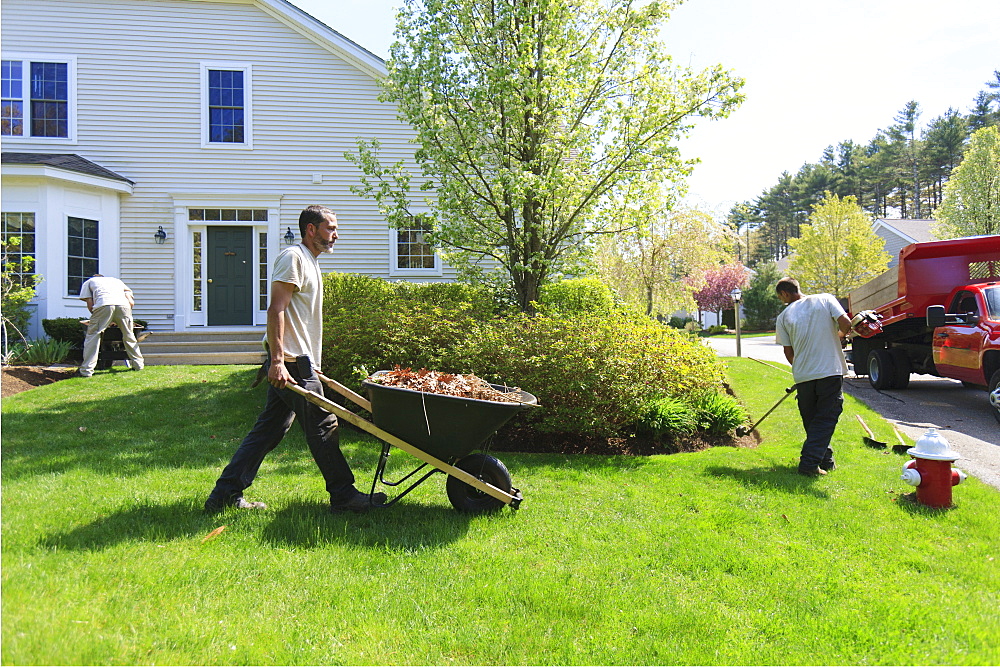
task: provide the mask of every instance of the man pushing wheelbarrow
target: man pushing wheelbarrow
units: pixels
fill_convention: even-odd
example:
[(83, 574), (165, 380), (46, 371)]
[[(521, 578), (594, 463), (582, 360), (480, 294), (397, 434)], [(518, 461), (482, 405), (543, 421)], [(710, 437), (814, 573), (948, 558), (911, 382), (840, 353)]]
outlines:
[(316, 373), (322, 357), (322, 315), (323, 283), (318, 257), (321, 253), (330, 252), (338, 238), (336, 214), (325, 206), (309, 206), (299, 216), (301, 243), (283, 250), (276, 258), (272, 272), (271, 297), (267, 312), (267, 332), (265, 342), (269, 357), (265, 364), (269, 385), (265, 405), (250, 433), (246, 436), (219, 478), (205, 503), (206, 511), (219, 511), (226, 507), (245, 509), (264, 509), (265, 503), (244, 499), (244, 491), (252, 485), (264, 457), (278, 445), (297, 416), (302, 426), (309, 449), (325, 481), (332, 512), (364, 512), (385, 502), (384, 493), (366, 494), (356, 489), (354, 475), (340, 447), (337, 416), (317, 406), (289, 388), (291, 384), (321, 394), (324, 388)]

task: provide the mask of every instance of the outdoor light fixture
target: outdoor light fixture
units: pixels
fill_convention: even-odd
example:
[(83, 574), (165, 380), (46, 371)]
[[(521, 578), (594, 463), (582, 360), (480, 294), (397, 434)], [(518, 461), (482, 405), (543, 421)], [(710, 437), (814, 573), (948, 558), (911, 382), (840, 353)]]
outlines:
[(289, 226), (286, 233), (283, 237), (286, 244), (290, 245), (295, 242), (295, 235)]
[(158, 226), (158, 230), (154, 235), (154, 239), (156, 244), (164, 244), (167, 238), (167, 235), (162, 226)]
[(736, 331), (736, 356), (741, 358), (741, 334), (740, 311), (740, 304), (742, 297), (742, 293), (741, 289), (737, 287), (732, 290), (730, 295), (734, 304), (734, 315)]

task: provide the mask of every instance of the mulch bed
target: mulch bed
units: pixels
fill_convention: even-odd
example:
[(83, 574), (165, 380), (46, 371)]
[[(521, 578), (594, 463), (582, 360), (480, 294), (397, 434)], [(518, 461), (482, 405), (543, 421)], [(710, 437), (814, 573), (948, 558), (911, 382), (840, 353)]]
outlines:
[(76, 372), (76, 368), (47, 367), (31, 366), (8, 366), (2, 368), (2, 379), (0, 379), (0, 393), (2, 397), (6, 397), (47, 384), (72, 377)]
[(509, 426), (503, 428), (494, 436), (491, 448), (497, 451), (514, 452), (575, 454), (588, 454), (610, 456), (643, 456), (701, 451), (713, 447), (756, 447), (760, 441), (759, 433), (755, 432), (744, 437), (701, 434), (676, 439), (666, 443), (657, 443), (643, 438), (589, 438), (576, 435), (546, 434), (522, 427)]

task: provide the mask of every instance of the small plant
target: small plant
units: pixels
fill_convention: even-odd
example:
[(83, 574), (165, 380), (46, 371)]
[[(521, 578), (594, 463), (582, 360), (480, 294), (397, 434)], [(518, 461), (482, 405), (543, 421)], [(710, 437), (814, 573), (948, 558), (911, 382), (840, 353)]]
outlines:
[(685, 329), (686, 324), (695, 320), (690, 316), (682, 318), (678, 316), (671, 316), (668, 322), (668, 326), (675, 329)]
[(39, 339), (17, 346), (16, 350), (12, 349), (11, 360), (13, 364), (40, 366), (47, 366), (61, 362), (68, 356), (71, 346), (69, 342), (52, 339)]
[(712, 336), (727, 333), (728, 329), (723, 325), (713, 325), (701, 332), (701, 336)]
[(639, 423), (639, 429), (650, 434), (655, 438), (671, 437), (690, 434), (698, 430), (698, 414), (691, 405), (680, 399), (668, 396), (652, 400), (643, 406)]
[(709, 393), (704, 393), (693, 398), (691, 404), (697, 415), (697, 420), (699, 427), (713, 434), (724, 434), (744, 423), (748, 417), (747, 412), (734, 397), (727, 394)]

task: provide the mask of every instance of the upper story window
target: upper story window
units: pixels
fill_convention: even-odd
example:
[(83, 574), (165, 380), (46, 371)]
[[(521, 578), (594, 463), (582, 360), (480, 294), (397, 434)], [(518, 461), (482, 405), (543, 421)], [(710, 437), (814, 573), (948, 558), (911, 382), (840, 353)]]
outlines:
[(220, 63), (202, 63), (202, 124), (203, 146), (226, 146), (251, 147), (252, 142), (251, 111), (251, 67), (247, 65)]
[(66, 140), (75, 140), (74, 118), (75, 88), (75, 60), (62, 57), (40, 57), (4, 58), (0, 67), (2, 77), (2, 109), (0, 113), (1, 134), (6, 137), (14, 137)]

